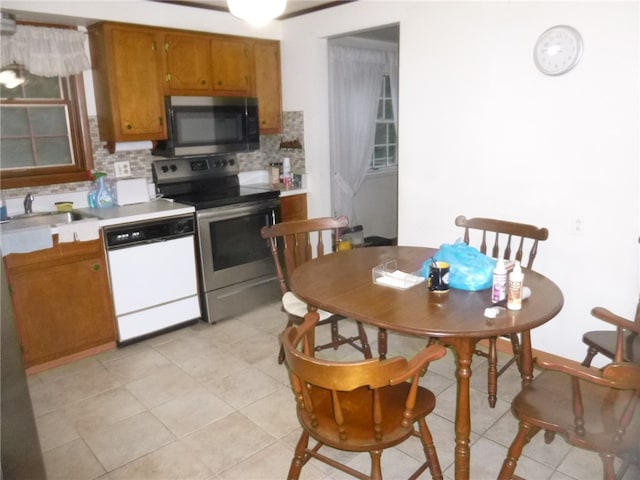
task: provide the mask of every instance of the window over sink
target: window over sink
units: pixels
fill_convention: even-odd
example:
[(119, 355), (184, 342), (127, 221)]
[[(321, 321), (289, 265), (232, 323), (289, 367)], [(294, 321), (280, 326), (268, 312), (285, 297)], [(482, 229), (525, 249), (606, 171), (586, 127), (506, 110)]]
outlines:
[(0, 153), (2, 160), (0, 167), (0, 180), (2, 189), (83, 181), (88, 180), (88, 172), (93, 166), (93, 161), (82, 74), (65, 77), (48, 77), (33, 75), (20, 66), (13, 66), (25, 79), (25, 83), (9, 89), (4, 85), (0, 86)]

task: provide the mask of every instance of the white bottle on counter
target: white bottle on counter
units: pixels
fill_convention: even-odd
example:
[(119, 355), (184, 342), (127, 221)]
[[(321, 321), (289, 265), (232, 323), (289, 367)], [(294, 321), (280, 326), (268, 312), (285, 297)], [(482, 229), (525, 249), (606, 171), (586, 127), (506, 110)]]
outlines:
[(284, 159), (283, 157), (283, 176), (282, 174), (283, 179), (282, 180), (284, 184), (287, 188), (291, 186), (291, 166), (290, 159), (289, 157), (285, 157)]
[(496, 266), (493, 272), (492, 295), (491, 299), (492, 303), (497, 303), (505, 299), (507, 295), (507, 272), (504, 265), (504, 261), (501, 257), (497, 262)]
[(508, 288), (508, 295), (507, 308), (510, 310), (520, 310), (522, 305), (523, 280), (524, 276), (519, 261), (516, 261), (513, 270), (509, 275)]

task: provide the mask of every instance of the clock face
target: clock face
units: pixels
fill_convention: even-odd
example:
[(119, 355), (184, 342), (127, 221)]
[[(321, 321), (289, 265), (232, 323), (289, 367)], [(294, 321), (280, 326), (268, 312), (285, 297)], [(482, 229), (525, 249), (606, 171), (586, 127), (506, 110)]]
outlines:
[(569, 71), (578, 63), (582, 54), (582, 39), (578, 31), (572, 27), (563, 25), (559, 25), (551, 28), (544, 32), (537, 40), (534, 50), (534, 60), (537, 67), (542, 73), (549, 75), (560, 75)]

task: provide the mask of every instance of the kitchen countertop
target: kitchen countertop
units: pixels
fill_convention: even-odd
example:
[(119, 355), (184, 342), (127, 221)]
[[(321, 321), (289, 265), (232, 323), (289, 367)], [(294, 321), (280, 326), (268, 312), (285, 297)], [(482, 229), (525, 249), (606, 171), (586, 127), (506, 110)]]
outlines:
[[(282, 197), (290, 196), (300, 194), (307, 193), (307, 188), (286, 188), (283, 183), (274, 184), (270, 182), (270, 176), (268, 170), (256, 170), (254, 171), (240, 172), (239, 175), (240, 186), (265, 190), (279, 190), (281, 198)], [(303, 180), (303, 185), (305, 185), (305, 180)]]
[[(73, 210), (86, 215), (90, 218), (79, 220), (73, 223), (79, 225), (88, 222), (98, 222), (100, 228), (108, 226), (170, 217), (193, 213), (195, 210), (193, 206), (185, 205), (166, 199), (159, 199), (154, 201), (124, 206), (116, 206), (104, 208), (77, 208)], [(3, 222), (0, 228), (0, 233), (8, 233), (21, 231), (40, 230), (47, 227), (51, 229), (51, 234), (58, 234), (58, 225), (53, 225), (25, 226), (19, 223), (13, 224), (10, 219), (8, 222)]]
[[(147, 202), (123, 206), (116, 206), (104, 208), (94, 208), (86, 207), (73, 210), (91, 217), (78, 222), (93, 221), (97, 220), (101, 227), (151, 220), (193, 213), (196, 209), (192, 206), (183, 204), (168, 199), (161, 198)], [(253, 178), (257, 183), (245, 184), (244, 187), (268, 190), (279, 190), (281, 197), (307, 193), (307, 188), (285, 188), (283, 184), (261, 183), (262, 178)], [(9, 232), (31, 227), (13, 227), (10, 221), (3, 224), (1, 230)], [(51, 226), (51, 234), (58, 233), (56, 226)]]
[(85, 208), (73, 209), (79, 212), (97, 217), (99, 219), (101, 227), (134, 222), (150, 220), (192, 213), (195, 211), (195, 207), (171, 201), (173, 200), (160, 198), (160, 199), (148, 202), (123, 206), (116, 206), (104, 208)]
[(280, 197), (282, 197), (300, 194), (307, 193), (307, 188), (285, 188), (284, 184), (257, 183), (253, 184), (242, 185), (247, 188), (254, 188), (264, 190), (280, 190)]

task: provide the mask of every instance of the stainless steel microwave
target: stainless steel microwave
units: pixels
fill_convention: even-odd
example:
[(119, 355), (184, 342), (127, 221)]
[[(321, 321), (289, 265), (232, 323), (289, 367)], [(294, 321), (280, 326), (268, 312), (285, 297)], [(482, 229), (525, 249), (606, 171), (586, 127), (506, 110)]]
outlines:
[(165, 101), (167, 124), (167, 140), (158, 141), (152, 151), (154, 155), (168, 157), (192, 155), (246, 152), (260, 149), (259, 137), (258, 100), (252, 97), (176, 96), (166, 96)]

